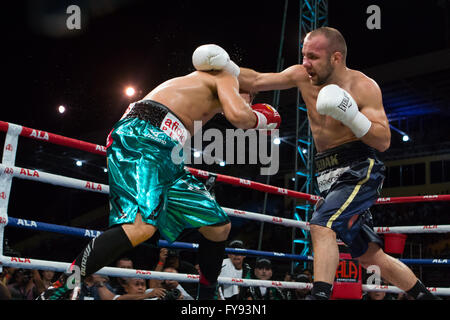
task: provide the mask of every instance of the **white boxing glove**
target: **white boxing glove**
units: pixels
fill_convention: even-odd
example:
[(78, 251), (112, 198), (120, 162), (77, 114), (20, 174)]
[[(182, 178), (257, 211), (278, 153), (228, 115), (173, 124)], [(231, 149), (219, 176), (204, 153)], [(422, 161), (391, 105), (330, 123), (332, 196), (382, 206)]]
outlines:
[(196, 70), (202, 71), (217, 70), (224, 70), (232, 74), (233, 76), (238, 77), (240, 72), (239, 67), (231, 60), (228, 54), (224, 49), (217, 45), (213, 44), (207, 44), (198, 47), (194, 52), (192, 57), (192, 61), (194, 66)]
[(352, 130), (356, 137), (360, 138), (368, 132), (372, 123), (365, 115), (360, 112), (356, 103), (352, 96), (345, 90), (334, 84), (330, 84), (322, 88), (319, 92), (317, 99), (316, 107), (319, 114), (324, 115), (328, 115), (341, 122)]

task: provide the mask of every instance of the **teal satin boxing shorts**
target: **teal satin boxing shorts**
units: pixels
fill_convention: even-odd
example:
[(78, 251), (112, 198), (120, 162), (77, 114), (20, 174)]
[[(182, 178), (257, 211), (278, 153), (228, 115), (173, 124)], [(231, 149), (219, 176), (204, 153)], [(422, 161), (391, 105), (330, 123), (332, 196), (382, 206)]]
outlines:
[(132, 103), (120, 121), (116, 123), (108, 137), (107, 146), (108, 173), (110, 192), (110, 210), (109, 225), (133, 223), (139, 211), (144, 222), (155, 226), (167, 241), (173, 242), (184, 229), (206, 226), (226, 224), (230, 221), (227, 215), (207, 190), (204, 185), (193, 176), (189, 171), (185, 170), (183, 161), (172, 161), (172, 153), (175, 147), (181, 158), (183, 150), (180, 146), (185, 142), (189, 134), (180, 120), (166, 107), (154, 101), (148, 100), (144, 100)]

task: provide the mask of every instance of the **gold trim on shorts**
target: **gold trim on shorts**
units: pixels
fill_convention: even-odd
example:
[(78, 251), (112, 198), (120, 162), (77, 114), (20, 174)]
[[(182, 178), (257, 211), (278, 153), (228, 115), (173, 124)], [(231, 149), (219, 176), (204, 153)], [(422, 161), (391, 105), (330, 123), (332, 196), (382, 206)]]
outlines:
[(370, 176), (374, 163), (374, 159), (369, 158), (370, 163), (366, 177), (357, 184), (354, 189), (350, 196), (334, 215), (329, 219), (326, 226), (331, 229), (333, 223), (341, 214), (350, 204), (356, 196), (358, 192), (362, 185), (366, 183), (369, 180)]

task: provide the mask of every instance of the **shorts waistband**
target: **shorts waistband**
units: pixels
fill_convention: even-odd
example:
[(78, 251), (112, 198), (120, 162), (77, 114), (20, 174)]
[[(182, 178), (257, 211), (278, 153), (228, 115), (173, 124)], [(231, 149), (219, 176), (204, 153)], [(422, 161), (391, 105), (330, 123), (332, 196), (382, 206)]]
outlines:
[(368, 158), (376, 159), (375, 149), (371, 147), (360, 141), (353, 141), (328, 150), (324, 152), (316, 154), (315, 159), (315, 163), (316, 171), (320, 172), (331, 169), (342, 167), (349, 165), (354, 162), (364, 160)]
[(160, 128), (163, 132), (183, 145), (189, 137), (189, 133), (181, 120), (166, 106), (156, 101), (145, 99), (147, 100), (141, 100), (133, 103), (131, 108), (124, 118), (137, 118), (147, 122), (156, 127)]

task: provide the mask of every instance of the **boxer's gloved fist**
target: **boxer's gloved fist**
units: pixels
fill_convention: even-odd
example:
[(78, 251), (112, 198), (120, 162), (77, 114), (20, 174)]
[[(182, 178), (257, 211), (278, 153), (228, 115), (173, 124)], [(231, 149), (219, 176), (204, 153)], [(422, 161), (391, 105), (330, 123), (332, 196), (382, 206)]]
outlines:
[(355, 101), (348, 92), (336, 85), (332, 84), (322, 88), (319, 93), (317, 99), (316, 107), (319, 114), (330, 116), (339, 121), (351, 129), (357, 138), (360, 138), (368, 132), (372, 123), (365, 115), (360, 112)]
[(192, 61), (194, 66), (196, 70), (202, 71), (217, 70), (224, 70), (230, 73), (236, 77), (238, 77), (240, 70), (238, 66), (231, 60), (228, 54), (224, 49), (217, 45), (213, 44), (207, 44), (198, 47), (194, 52), (192, 57)]
[(267, 104), (263, 103), (258, 103), (260, 104), (255, 104), (251, 106), (252, 109), (257, 118), (257, 122), (254, 128), (257, 129), (262, 129), (271, 130), (279, 128), (281, 122), (281, 118), (278, 112), (271, 106)]

